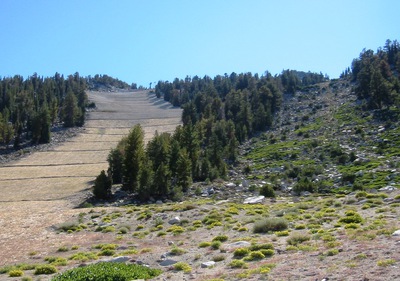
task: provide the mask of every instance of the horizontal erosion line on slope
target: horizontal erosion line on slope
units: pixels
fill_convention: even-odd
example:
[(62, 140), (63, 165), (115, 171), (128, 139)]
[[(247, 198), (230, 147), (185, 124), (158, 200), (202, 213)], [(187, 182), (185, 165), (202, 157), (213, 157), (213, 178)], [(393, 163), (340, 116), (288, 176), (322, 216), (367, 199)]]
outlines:
[(179, 119), (182, 117), (169, 117), (165, 116), (167, 117), (151, 117), (133, 118), (95, 118), (88, 118), (86, 122), (91, 121), (124, 121), (128, 120), (129, 121), (144, 120), (156, 120), (175, 119)]
[(34, 199), (30, 200), (26, 199), (14, 200), (0, 200), (0, 203), (9, 203), (26, 202), (45, 202), (58, 201), (62, 201), (66, 199), (68, 199), (68, 197), (61, 197), (63, 198), (46, 199)]
[(89, 150), (91, 149), (81, 150), (78, 149), (74, 150), (52, 150), (47, 152), (59, 152), (68, 153), (73, 152), (71, 153), (76, 152), (100, 152), (109, 151), (109, 149), (103, 149)]
[(7, 168), (26, 167), (46, 167), (65, 166), (75, 166), (90, 165), (105, 164), (109, 162), (104, 161), (104, 162), (86, 163), (75, 163), (57, 164), (33, 164), (29, 165), (27, 164), (11, 165), (1, 166), (0, 169), (3, 168)]
[(109, 134), (93, 133), (85, 133), (85, 135), (91, 135), (106, 136), (123, 136), (127, 135), (127, 133), (123, 134), (119, 134), (115, 133), (113, 134)]
[(86, 141), (79, 140), (77, 141), (71, 140), (67, 141), (64, 142), (74, 143), (86, 143), (84, 144), (93, 143), (117, 143), (120, 141), (118, 140), (104, 140), (94, 141), (90, 141), (84, 140)]
[(75, 141), (73, 140), (69, 140), (64, 142), (73, 143), (117, 143), (120, 141), (118, 140), (93, 140), (89, 141), (85, 140), (86, 141), (79, 140)]
[(71, 178), (88, 178), (92, 179), (97, 176), (44, 176), (42, 177), (35, 177), (19, 178), (1, 179), (0, 178), (0, 182), (9, 181), (18, 181), (29, 180), (46, 179), (54, 179)]
[[(101, 129), (105, 130), (112, 129), (131, 129), (134, 125), (138, 123), (132, 123), (132, 126), (116, 126), (105, 128), (107, 127), (100, 126), (96, 127), (98, 126), (84, 127), (87, 129)], [(172, 123), (154, 124), (148, 123), (150, 124), (140, 124), (144, 126), (149, 126), (153, 127), (158, 126), (165, 126), (178, 125), (182, 125), (182, 123), (180, 122), (176, 122)], [(81, 135), (87, 134), (87, 132), (83, 132), (85, 133), (81, 133)]]

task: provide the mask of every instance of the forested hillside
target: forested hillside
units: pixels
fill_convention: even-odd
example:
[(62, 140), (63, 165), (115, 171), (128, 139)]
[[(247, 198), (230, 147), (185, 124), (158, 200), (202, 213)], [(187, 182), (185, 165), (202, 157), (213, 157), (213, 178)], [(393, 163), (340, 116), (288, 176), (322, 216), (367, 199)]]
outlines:
[(353, 60), (352, 67), (351, 78), (355, 83), (355, 92), (358, 98), (365, 101), (366, 109), (382, 109), (393, 105), (400, 106), (400, 45), (396, 40), (392, 42), (387, 39), (385, 46), (381, 48), (375, 53), (371, 50), (363, 50), (358, 59)]
[[(303, 94), (306, 99), (310, 94), (316, 99), (315, 93), (322, 95), (328, 91), (337, 93), (340, 86), (343, 91), (355, 91), (359, 106), (353, 108), (354, 114), (359, 110), (384, 109), (374, 114), (382, 118), (398, 116), (395, 107), (399, 107), (399, 64), (398, 43), (388, 41), (384, 49), (379, 49), (376, 55), (373, 51), (364, 51), (342, 75), (341, 80), (330, 81), (326, 75), (289, 70), (285, 70), (279, 75), (273, 76), (267, 72), (261, 76), (245, 73), (211, 77), (187, 77), (183, 80), (177, 78), (172, 82), (159, 81), (155, 88), (155, 95), (183, 108), (182, 120), (183, 126), (178, 127), (173, 135), (165, 134), (157, 135), (146, 146), (143, 141), (143, 131), (139, 126), (135, 127), (128, 136), (121, 141), (117, 148), (111, 151), (108, 158), (110, 179), (103, 173), (97, 178), (95, 193), (99, 198), (109, 198), (112, 183), (122, 183), (125, 190), (132, 193), (138, 193), (140, 200), (146, 200), (151, 197), (179, 199), (194, 181), (211, 181), (218, 178), (225, 178), (229, 169), (235, 166), (239, 155), (238, 146), (253, 137), (269, 131), (274, 123), (274, 118), (281, 110), (290, 111), (286, 106), (284, 97), (289, 98), (299, 94), (299, 105)], [(315, 120), (306, 114), (309, 110), (304, 110), (304, 114), (291, 112), (298, 115), (294, 120), (302, 121), (295, 129), (299, 138), (311, 136), (304, 127), (311, 126), (321, 128), (325, 124), (311, 125)], [(333, 156), (332, 161), (336, 161), (335, 147), (340, 151), (341, 164), (346, 165), (355, 160), (355, 154), (349, 155), (338, 148), (336, 143), (334, 147), (326, 146)], [(313, 173), (301, 179), (306, 182), (299, 182), (299, 190), (316, 191), (318, 186), (311, 183)], [(289, 132), (284, 131), (270, 138), (268, 146), (280, 140), (285, 142)], [(315, 114), (323, 106), (311, 101), (309, 107), (314, 109), (310, 114)], [(321, 141), (319, 136), (309, 142), (318, 146)], [(290, 126), (290, 120), (280, 120)], [(341, 84), (347, 85), (345, 90)], [(310, 163), (315, 160), (307, 159)]]
[(129, 85), (115, 78), (105, 75), (96, 75), (93, 77), (82, 77), (77, 73), (65, 77), (57, 73), (52, 77), (43, 77), (35, 74), (25, 79), (21, 76), (7, 77), (0, 79), (0, 144), (7, 145), (12, 144), (16, 150), (23, 144), (30, 143), (34, 144), (47, 143), (51, 140), (51, 128), (55, 126), (62, 126), (67, 127), (82, 126), (85, 121), (85, 108), (94, 104), (88, 104), (88, 99), (85, 91), (89, 89), (107, 89), (113, 87), (123, 89), (136, 89), (136, 84)]
[[(269, 72), (260, 77), (251, 73), (217, 76), (213, 79), (207, 76), (203, 78), (195, 77), (183, 80), (175, 79), (172, 83), (159, 81), (155, 88), (155, 94), (161, 98), (183, 108), (182, 120), (184, 126), (179, 126), (173, 134), (157, 134), (146, 146), (143, 141), (143, 132), (139, 125), (135, 127), (128, 136), (121, 141), (117, 148), (112, 150), (109, 155), (109, 172), (114, 184), (122, 183), (125, 190), (131, 193), (138, 193), (140, 200), (146, 200), (151, 197), (156, 198), (168, 198), (180, 200), (182, 193), (187, 191), (193, 181), (211, 181), (218, 178), (225, 178), (229, 167), (237, 162), (239, 144), (250, 138), (255, 134), (266, 130), (271, 126), (274, 113), (280, 109), (283, 93), (292, 93), (297, 90), (328, 79), (321, 74), (309, 73), (286, 70), (281, 75), (273, 77)], [(95, 195), (100, 198), (106, 198), (110, 196), (111, 182), (103, 172), (96, 181)]]

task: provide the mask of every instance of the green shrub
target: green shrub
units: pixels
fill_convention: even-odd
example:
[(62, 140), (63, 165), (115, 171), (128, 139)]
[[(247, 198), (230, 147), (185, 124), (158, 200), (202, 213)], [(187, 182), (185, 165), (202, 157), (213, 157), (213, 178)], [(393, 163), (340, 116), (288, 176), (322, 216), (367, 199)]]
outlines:
[(222, 244), (220, 241), (213, 241), (211, 244), (211, 248), (215, 249), (215, 250), (219, 249)]
[(362, 221), (362, 217), (356, 212), (352, 210), (349, 210), (345, 212), (345, 216), (340, 218), (339, 221), (341, 223), (349, 224), (352, 223), (361, 223)]
[(245, 257), (246, 262), (247, 261), (250, 261), (264, 259), (265, 257), (265, 255), (260, 251), (252, 251), (252, 253), (251, 251), (247, 257)]
[(386, 267), (392, 265), (397, 261), (393, 259), (388, 259), (386, 260), (378, 260), (377, 265), (382, 267)]
[(217, 241), (224, 242), (228, 240), (228, 236), (224, 235), (219, 235), (215, 237), (211, 240), (213, 241)]
[(250, 253), (250, 250), (247, 248), (238, 248), (234, 250), (233, 254), (235, 258), (240, 258), (246, 256)]
[(290, 235), (289, 234), (289, 231), (285, 230), (283, 231), (279, 231), (275, 232), (275, 235), (279, 237), (286, 236)]
[(19, 277), (23, 276), (24, 272), (22, 270), (16, 269), (14, 270), (12, 270), (8, 272), (9, 277)]
[(192, 269), (190, 265), (184, 262), (178, 262), (173, 265), (173, 266), (175, 270), (180, 271), (185, 271), (183, 272), (187, 273), (191, 272)]
[(276, 197), (275, 192), (272, 186), (268, 185), (265, 185), (260, 188), (259, 194), (269, 198), (274, 198)]
[(91, 260), (95, 260), (99, 258), (98, 257), (95, 253), (89, 252), (78, 252), (69, 257), (70, 260), (74, 260), (82, 262), (86, 262)]
[(274, 255), (275, 251), (274, 253), (274, 250), (270, 249), (261, 249), (260, 251), (265, 257), (269, 257), (273, 255)]
[(303, 233), (293, 233), (287, 240), (287, 244), (294, 246), (296, 246), (306, 241), (308, 241), (312, 238), (308, 235)]
[(102, 262), (100, 263), (92, 264), (84, 267), (80, 267), (69, 270), (53, 278), (52, 281), (84, 281), (88, 280), (105, 281), (113, 280), (114, 281), (127, 281), (139, 279), (150, 279), (159, 275), (163, 272), (158, 269), (152, 269), (147, 267), (134, 264), (114, 263), (110, 263)]
[(44, 260), (50, 264), (51, 264), (55, 266), (64, 266), (68, 264), (66, 263), (68, 263), (66, 259), (61, 257), (46, 257)]
[(51, 265), (40, 265), (36, 267), (35, 270), (34, 274), (36, 275), (40, 275), (44, 274), (46, 275), (53, 274), (57, 272), (57, 268), (55, 266)]
[(201, 242), (198, 247), (201, 248), (205, 248), (211, 246), (211, 242)]
[(266, 233), (270, 231), (281, 231), (287, 229), (288, 225), (288, 223), (285, 219), (281, 218), (269, 218), (259, 221), (255, 222), (254, 226), (253, 227), (253, 232), (256, 233)]
[(177, 235), (183, 233), (185, 230), (186, 229), (181, 226), (174, 225), (170, 227), (165, 231), (170, 232), (171, 232), (175, 235)]
[(215, 262), (219, 262), (225, 260), (225, 256), (223, 255), (218, 255), (216, 256), (215, 256), (211, 259)]
[(252, 251), (256, 251), (265, 249), (266, 250), (270, 249), (273, 250), (274, 248), (272, 244), (270, 243), (263, 243), (261, 244), (254, 244), (249, 247), (250, 250)]
[(333, 256), (338, 254), (339, 252), (339, 250), (337, 249), (331, 249), (327, 251), (326, 254), (328, 256)]
[(232, 260), (229, 264), (230, 267), (233, 268), (247, 268), (247, 266), (245, 262), (241, 260)]
[(187, 252), (186, 251), (186, 250), (175, 246), (175, 247), (172, 248), (170, 252), (171, 255), (181, 255)]

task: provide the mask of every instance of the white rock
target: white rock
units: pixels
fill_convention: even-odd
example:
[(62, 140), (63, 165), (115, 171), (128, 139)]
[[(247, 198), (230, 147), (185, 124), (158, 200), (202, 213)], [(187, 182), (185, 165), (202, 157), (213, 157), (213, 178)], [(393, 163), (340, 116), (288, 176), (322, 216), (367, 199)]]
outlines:
[(259, 204), (264, 202), (265, 198), (265, 196), (254, 196), (256, 197), (251, 197), (247, 198), (244, 200), (244, 204)]
[(246, 241), (239, 241), (229, 244), (225, 245), (224, 247), (231, 249), (234, 248), (248, 247), (251, 246), (251, 243)]
[(181, 223), (180, 222), (180, 218), (178, 216), (176, 217), (172, 218), (174, 219), (169, 220), (169, 222), (168, 223), (172, 225), (177, 224)]
[(394, 236), (400, 236), (400, 229), (398, 230), (397, 230), (391, 235)]
[(395, 190), (396, 190), (396, 188), (392, 186), (388, 185), (390, 186), (386, 186), (384, 187), (379, 189), (379, 191), (382, 191), (391, 192)]
[(231, 182), (231, 183), (226, 184), (226, 187), (231, 188), (236, 187), (236, 184), (235, 184)]
[(201, 263), (201, 268), (209, 268), (214, 266), (216, 262), (212, 261), (209, 261)]

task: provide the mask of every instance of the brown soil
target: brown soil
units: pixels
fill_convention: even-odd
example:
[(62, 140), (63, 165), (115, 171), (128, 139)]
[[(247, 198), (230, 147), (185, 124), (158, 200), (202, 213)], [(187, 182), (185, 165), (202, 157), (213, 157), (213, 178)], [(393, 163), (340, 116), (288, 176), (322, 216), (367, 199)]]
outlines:
[(97, 110), (89, 113), (85, 127), (80, 134), (57, 146), (45, 151), (38, 151), (16, 161), (6, 163), (0, 166), (0, 242), (1, 246), (0, 257), (0, 266), (25, 261), (29, 253), (36, 252), (44, 254), (51, 251), (70, 240), (76, 240), (76, 237), (60, 237), (52, 231), (51, 226), (58, 223), (64, 222), (81, 211), (73, 208), (82, 202), (91, 186), (91, 183), (101, 170), (107, 168), (106, 159), (110, 149), (115, 146), (122, 137), (127, 134), (132, 126), (138, 123), (144, 128), (146, 141), (150, 139), (157, 129), (160, 132), (172, 132), (176, 126), (180, 124), (181, 110), (170, 105), (147, 91), (121, 93), (89, 92), (89, 99), (96, 103)]

